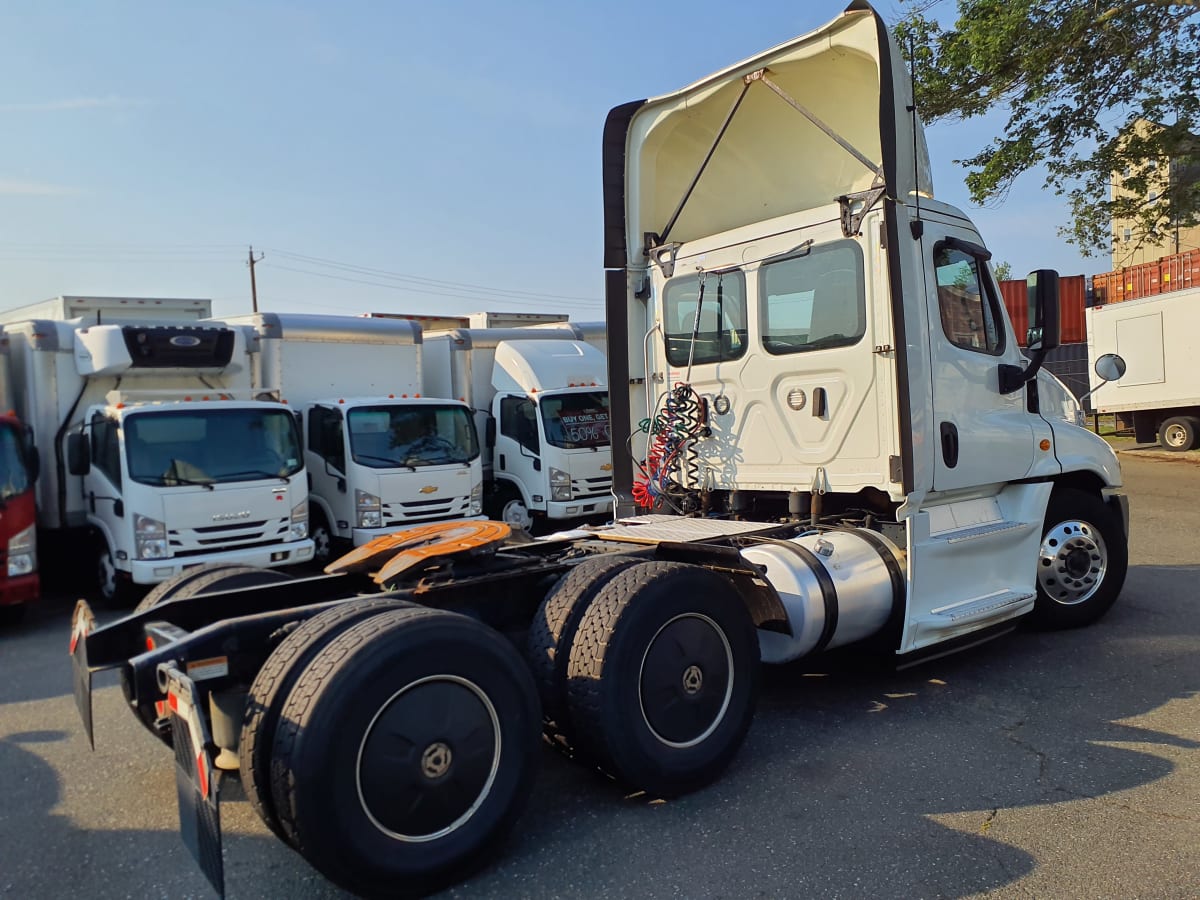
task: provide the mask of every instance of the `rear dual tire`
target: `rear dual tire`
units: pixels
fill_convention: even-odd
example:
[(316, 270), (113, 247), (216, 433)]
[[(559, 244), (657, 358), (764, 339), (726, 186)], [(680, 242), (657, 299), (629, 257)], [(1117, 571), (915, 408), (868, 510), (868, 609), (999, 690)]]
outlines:
[(368, 896), (426, 893), (465, 876), (505, 834), (530, 792), (538, 758), (540, 711), (532, 679), (516, 651), (500, 634), (462, 615), (413, 607), (381, 613), (357, 623), (324, 645), (298, 676), (280, 710), (272, 747), (270, 789), (279, 823), (305, 858), (328, 878), (347, 889)]

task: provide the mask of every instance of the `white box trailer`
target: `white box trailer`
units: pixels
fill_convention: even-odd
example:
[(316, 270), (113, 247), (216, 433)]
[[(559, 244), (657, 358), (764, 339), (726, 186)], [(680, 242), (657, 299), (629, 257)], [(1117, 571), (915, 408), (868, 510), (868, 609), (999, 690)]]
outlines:
[(462, 399), (471, 409), (484, 447), (483, 479), (487, 513), (494, 518), (528, 530), (536, 518), (559, 522), (610, 514), (612, 453), (609, 444), (607, 361), (595, 344), (604, 345), (603, 326), (565, 324), (526, 328), (461, 329), (426, 336), (423, 369), (425, 393)]
[(251, 370), (253, 392), (281, 399), (302, 416), (306, 462), (310, 481), (310, 525), (318, 562), (328, 562), (339, 545), (360, 546), (375, 537), (424, 522), (481, 517), (483, 473), (478, 439), (466, 404), (447, 395), (421, 396), (422, 328), (410, 319), (280, 313), (262, 313), (228, 320), (252, 328), (258, 347)]
[[(130, 592), (131, 585), (152, 585), (195, 565), (220, 562), (277, 567), (310, 560), (313, 546), (307, 535), (307, 489), (298, 431), (288, 409), (281, 404), (257, 402), (250, 397), (250, 347), (243, 329), (196, 321), (197, 301), (155, 299), (155, 319), (141, 325), (106, 311), (102, 303), (49, 305), (43, 311), (81, 312), (87, 306), (88, 318), (12, 320), (13, 311), (3, 313), (8, 372), (14, 406), (29, 427), (41, 460), (42, 474), (37, 483), (38, 524), (43, 548), (65, 548), (74, 562), (83, 550), (90, 560), (98, 596), (111, 602)], [(121, 313), (138, 305), (116, 297), (112, 306)], [(92, 317), (122, 324), (91, 325)]]
[(0, 321), (49, 320), (60, 321), (79, 320), (80, 324), (149, 323), (185, 322), (212, 317), (212, 300), (196, 298), (114, 297), (63, 295), (36, 303), (1, 311)]
[(1086, 309), (1089, 368), (1094, 368), (1097, 360), (1107, 353), (1117, 353), (1126, 361), (1126, 372), (1119, 380), (1102, 384), (1092, 393), (1092, 408), (1100, 414), (1116, 413), (1131, 417), (1138, 442), (1157, 440), (1166, 449), (1183, 452), (1200, 446), (1200, 337), (1200, 287)]
[(368, 318), (385, 318), (409, 320), (417, 323), (427, 332), (450, 330), (461, 328), (504, 328), (527, 327), (549, 324), (565, 324), (569, 318), (568, 314), (548, 313), (517, 313), (485, 311), (460, 315), (430, 315), (372, 312), (363, 315)]

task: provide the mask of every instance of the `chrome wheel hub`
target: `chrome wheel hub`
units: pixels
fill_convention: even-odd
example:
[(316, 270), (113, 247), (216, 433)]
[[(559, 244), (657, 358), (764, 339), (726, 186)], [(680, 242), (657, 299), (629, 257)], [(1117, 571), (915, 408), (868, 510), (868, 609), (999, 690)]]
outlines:
[(699, 692), (703, 686), (703, 672), (697, 665), (690, 665), (684, 670), (682, 681), (682, 685), (685, 693), (689, 695), (693, 695)]
[(424, 751), (421, 762), (422, 772), (426, 778), (435, 779), (442, 777), (449, 770), (453, 757), (452, 749), (442, 741), (431, 743)]
[(1107, 570), (1108, 558), (1106, 547), (1098, 529), (1086, 521), (1065, 521), (1050, 529), (1043, 538), (1039, 554), (1038, 579), (1040, 587), (1053, 600), (1066, 606), (1084, 602), (1097, 591)]

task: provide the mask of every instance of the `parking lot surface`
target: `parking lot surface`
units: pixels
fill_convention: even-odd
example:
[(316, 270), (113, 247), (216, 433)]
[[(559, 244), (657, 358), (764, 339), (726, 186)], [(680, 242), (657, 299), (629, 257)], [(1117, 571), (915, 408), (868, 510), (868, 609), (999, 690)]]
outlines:
[[(646, 801), (547, 750), (528, 810), (494, 862), (447, 897), (1111, 897), (1196, 898), (1200, 892), (1200, 464), (1130, 451), (1121, 454), (1132, 510), (1131, 564), (1124, 592), (1111, 613), (1096, 626), (1066, 633), (1016, 633), (971, 650), (897, 673), (876, 661), (845, 653), (796, 669), (769, 672), (749, 739), (724, 778), (706, 790), (669, 803)], [(173, 759), (126, 711), (112, 672), (98, 677), (95, 697), (96, 751), (90, 752), (74, 707), (66, 649), (72, 600), (48, 597), (21, 627), (0, 633), (0, 895), (13, 898), (214, 896), (177, 837)], [(227, 893), (230, 898), (320, 898), (344, 896), (269, 833), (242, 799), (235, 779), (223, 786)]]

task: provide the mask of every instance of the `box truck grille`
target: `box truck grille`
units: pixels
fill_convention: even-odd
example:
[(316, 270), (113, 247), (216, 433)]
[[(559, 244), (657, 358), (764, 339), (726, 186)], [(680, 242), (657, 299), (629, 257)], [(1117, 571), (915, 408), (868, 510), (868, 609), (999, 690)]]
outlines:
[(464, 496), (384, 504), (383, 511), (384, 526), (394, 526), (418, 521), (448, 519), (469, 515), (469, 496)]
[(606, 476), (572, 479), (571, 485), (572, 489), (572, 499), (583, 499), (591, 497), (611, 494), (612, 484), (611, 476)]
[(287, 538), (290, 524), (287, 517), (261, 521), (229, 523), (185, 529), (169, 530), (168, 536), (173, 555), (179, 557), (204, 554), (223, 550), (246, 549), (280, 543)]

